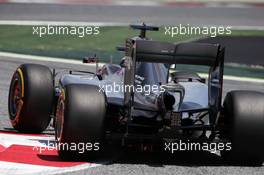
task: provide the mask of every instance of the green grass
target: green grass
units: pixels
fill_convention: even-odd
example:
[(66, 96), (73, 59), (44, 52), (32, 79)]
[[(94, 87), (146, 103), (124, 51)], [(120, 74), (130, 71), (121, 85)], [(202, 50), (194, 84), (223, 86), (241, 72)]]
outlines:
[[(138, 35), (139, 31), (133, 30), (126, 27), (100, 27), (100, 35), (88, 35), (82, 38), (75, 35), (46, 35), (41, 37), (32, 34), (33, 32), (32, 26), (0, 26), (0, 51), (5, 51), (19, 53), (39, 55), (48, 56), (68, 58), (76, 59), (80, 59), (85, 56), (90, 55), (95, 53), (100, 56), (102, 60), (108, 60), (111, 55), (113, 57), (115, 62), (119, 60), (122, 55), (122, 53), (116, 51), (116, 46), (120, 45), (124, 45), (125, 39)], [(158, 40), (172, 42), (177, 42), (193, 38), (199, 36), (181, 36), (172, 38), (164, 34), (163, 28), (160, 32), (148, 32), (147, 35), (155, 40)]]
[(264, 36), (264, 34), (263, 30), (232, 30), (232, 36)]
[[(118, 63), (121, 57), (123, 57), (123, 53), (116, 51), (116, 46), (120, 45), (124, 45), (125, 39), (138, 35), (139, 31), (120, 26), (110, 27), (100, 27), (100, 35), (89, 35), (82, 38), (75, 35), (46, 35), (42, 37), (33, 34), (32, 26), (22, 26), (0, 25), (0, 51), (46, 56), (67, 58), (74, 59), (81, 59), (85, 56), (97, 54), (102, 62), (107, 62), (112, 57), (114, 63)], [(225, 74), (229, 75), (250, 77), (263, 78), (264, 76), (264, 69), (256, 69), (248, 67), (239, 67), (225, 66)], [(202, 37), (198, 35), (175, 35), (173, 38), (168, 35), (164, 35), (165, 31), (163, 27), (161, 27), (161, 31), (155, 32), (148, 31), (146, 35), (154, 40), (172, 42), (179, 42)], [(264, 36), (264, 32), (256, 30), (240, 31), (232, 30), (232, 36)], [(206, 72), (206, 69), (192, 66), (181, 66), (178, 68), (202, 72)]]
[[(75, 59), (80, 59), (85, 56), (95, 54), (99, 55), (103, 61), (108, 60), (112, 55), (114, 62), (117, 62), (123, 54), (115, 50), (116, 46), (120, 45), (124, 45), (125, 39), (138, 35), (139, 31), (131, 29), (128, 27), (121, 26), (109, 27), (100, 27), (100, 35), (88, 35), (82, 38), (75, 35), (47, 35), (40, 37), (37, 35), (33, 35), (33, 31), (32, 26), (22, 26), (0, 25), (0, 51), (4, 51), (27, 54), (46, 56), (59, 57)], [(163, 27), (161, 27), (159, 32), (154, 32), (148, 31), (147, 36), (155, 40), (171, 42), (178, 42), (192, 39), (199, 38), (202, 36), (196, 35), (175, 35), (173, 38), (168, 35), (164, 35), (165, 31)], [(252, 31), (232, 31), (232, 36), (264, 36), (264, 31)]]

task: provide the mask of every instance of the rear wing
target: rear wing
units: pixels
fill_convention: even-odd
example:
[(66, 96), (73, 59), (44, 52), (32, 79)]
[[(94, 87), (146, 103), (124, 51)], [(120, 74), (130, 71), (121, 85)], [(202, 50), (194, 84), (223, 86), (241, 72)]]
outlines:
[(174, 64), (186, 64), (203, 65), (212, 66), (215, 64), (217, 57), (220, 45), (216, 44), (196, 43), (188, 43), (174, 44), (165, 42), (161, 42), (145, 40), (139, 40), (135, 42), (136, 61), (145, 62), (154, 62)]
[[(223, 71), (224, 57), (225, 49), (218, 44), (196, 43), (187, 43), (175, 44), (166, 42), (162, 42), (147, 40), (139, 40), (127, 39), (125, 49), (125, 56), (126, 64), (125, 69), (124, 84), (131, 86), (135, 85), (135, 80), (136, 62), (151, 62), (158, 63), (177, 64), (181, 64), (202, 65), (209, 66), (208, 79), (208, 100), (209, 104), (208, 104), (210, 116), (210, 123), (213, 124), (217, 121), (216, 117), (221, 107), (222, 92), (223, 76)], [(125, 92), (124, 97), (124, 105), (129, 107), (133, 106), (134, 100), (134, 92)]]

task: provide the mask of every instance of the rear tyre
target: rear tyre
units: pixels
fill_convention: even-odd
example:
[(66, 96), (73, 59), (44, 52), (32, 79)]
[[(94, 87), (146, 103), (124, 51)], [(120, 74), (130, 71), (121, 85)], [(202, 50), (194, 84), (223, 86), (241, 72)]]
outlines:
[(23, 64), (17, 68), (13, 75), (10, 85), (8, 103), (9, 115), (12, 126), (17, 130), (21, 132), (39, 133), (45, 130), (50, 122), (54, 94), (53, 91), (53, 77), (51, 72), (49, 68), (45, 66), (41, 65), (31, 64)]
[(58, 150), (59, 156), (65, 159), (82, 158), (89, 158), (93, 159), (98, 157), (101, 152), (103, 148), (104, 143), (105, 129), (104, 127), (106, 111), (106, 98), (104, 92), (99, 92), (99, 87), (91, 85), (71, 84), (73, 85), (67, 85), (62, 91), (58, 101), (56, 116), (55, 128), (55, 132), (56, 140), (58, 144)]
[(259, 92), (247, 91), (232, 91), (227, 94), (224, 103), (224, 110), (226, 130), (224, 133), (224, 137), (231, 141), (232, 145), (232, 149), (229, 151), (225, 151), (221, 152), (222, 157), (228, 162), (234, 164), (257, 165), (262, 165), (263, 161), (264, 134), (264, 94)]

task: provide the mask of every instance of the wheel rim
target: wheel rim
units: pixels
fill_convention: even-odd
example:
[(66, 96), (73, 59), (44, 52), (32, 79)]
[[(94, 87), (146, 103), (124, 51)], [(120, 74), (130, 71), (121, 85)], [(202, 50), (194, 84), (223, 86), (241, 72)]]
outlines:
[(64, 104), (64, 100), (60, 95), (59, 102), (57, 107), (56, 116), (55, 131), (56, 137), (56, 141), (60, 142), (62, 137), (63, 128), (64, 120), (64, 108), (65, 110)]
[(9, 99), (9, 106), (10, 116), (12, 120), (15, 119), (16, 116), (18, 111), (20, 111), (21, 105), (19, 105), (19, 104), (22, 99), (21, 83), (20, 83), (21, 81), (18, 74), (16, 73), (11, 83)]

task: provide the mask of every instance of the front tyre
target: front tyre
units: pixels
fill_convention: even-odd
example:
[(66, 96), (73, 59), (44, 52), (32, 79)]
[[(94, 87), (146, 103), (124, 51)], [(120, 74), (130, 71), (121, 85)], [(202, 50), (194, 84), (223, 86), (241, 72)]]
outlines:
[(39, 133), (45, 130), (50, 122), (51, 118), (52, 107), (54, 94), (53, 83), (53, 76), (49, 68), (45, 66), (41, 65), (33, 64), (23, 64), (17, 68), (13, 75), (10, 85), (9, 91), (8, 106), (10, 120), (13, 127), (17, 130), (21, 132)]

